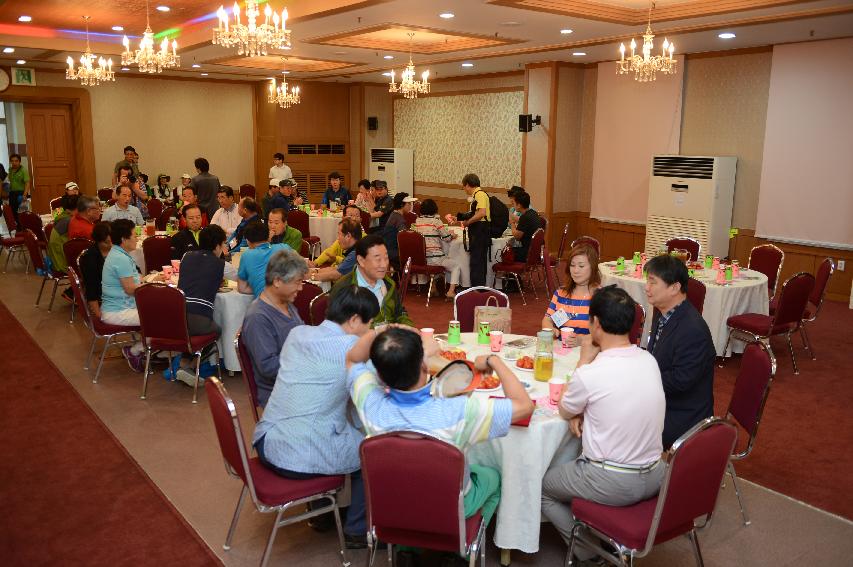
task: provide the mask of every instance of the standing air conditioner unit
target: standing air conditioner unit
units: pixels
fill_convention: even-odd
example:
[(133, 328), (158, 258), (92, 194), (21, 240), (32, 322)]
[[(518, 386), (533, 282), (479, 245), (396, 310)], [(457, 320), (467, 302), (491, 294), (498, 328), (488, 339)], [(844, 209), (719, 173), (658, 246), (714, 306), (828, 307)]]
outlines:
[(379, 179), (387, 182), (390, 195), (399, 192), (407, 192), (411, 197), (414, 193), (413, 154), (413, 149), (387, 148), (371, 148), (371, 158), (369, 172), (371, 181)]
[(645, 252), (650, 255), (666, 247), (666, 241), (671, 238), (685, 236), (698, 240), (701, 245), (701, 253), (724, 257), (728, 255), (729, 230), (731, 225), (737, 157), (719, 157), (660, 155), (654, 156), (650, 183), (646, 230)]

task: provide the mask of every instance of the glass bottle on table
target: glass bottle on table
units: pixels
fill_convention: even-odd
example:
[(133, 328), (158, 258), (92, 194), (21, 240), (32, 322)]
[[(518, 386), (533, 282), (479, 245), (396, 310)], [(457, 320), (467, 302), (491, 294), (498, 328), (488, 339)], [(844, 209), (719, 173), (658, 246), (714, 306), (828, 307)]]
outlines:
[(546, 382), (553, 376), (553, 365), (554, 361), (553, 348), (554, 335), (552, 329), (543, 329), (537, 333), (537, 337), (536, 350), (534, 360), (534, 379), (542, 382)]

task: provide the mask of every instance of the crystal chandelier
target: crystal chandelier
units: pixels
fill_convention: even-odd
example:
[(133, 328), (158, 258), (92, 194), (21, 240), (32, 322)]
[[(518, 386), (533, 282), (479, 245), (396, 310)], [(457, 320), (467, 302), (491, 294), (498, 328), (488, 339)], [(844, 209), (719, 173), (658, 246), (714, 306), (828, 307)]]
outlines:
[(282, 71), (283, 75), (281, 85), (277, 85), (275, 77), (273, 77), (269, 86), (268, 102), (274, 104), (278, 104), (280, 108), (286, 109), (298, 104), (301, 102), (300, 94), (300, 90), (298, 86), (293, 86), (288, 93), (288, 86), (286, 80), (285, 71)]
[(428, 94), (430, 89), (428, 81), (429, 70), (422, 72), (422, 81), (415, 81), (415, 70), (412, 59), (411, 50), (411, 43), (413, 40), (414, 33), (408, 33), (410, 40), (410, 59), (408, 64), (405, 69), (401, 74), (401, 80), (399, 84), (395, 83), (395, 73), (393, 69), (390, 71), (391, 75), (391, 81), (389, 85), (389, 93), (401, 93), (405, 98), (410, 99), (417, 98), (418, 94)]
[(143, 34), (143, 38), (140, 42), (140, 47), (135, 52), (130, 49), (130, 43), (126, 35), (123, 39), (124, 51), (122, 55), (122, 65), (137, 64), (141, 73), (160, 73), (164, 69), (180, 66), (180, 56), (176, 55), (177, 42), (173, 40), (171, 45), (172, 49), (170, 53), (168, 38), (164, 38), (158, 51), (154, 51), (154, 42), (153, 33), (150, 27), (148, 0), (146, 0), (146, 28)]
[(102, 57), (98, 58), (97, 67), (95, 67), (96, 56), (91, 51), (89, 44), (89, 33), (88, 24), (90, 16), (83, 16), (86, 23), (86, 49), (80, 58), (80, 65), (75, 71), (74, 66), (74, 62), (71, 56), (67, 57), (68, 68), (66, 71), (66, 78), (70, 80), (80, 80), (82, 86), (92, 86), (99, 85), (101, 81), (114, 81), (115, 79), (112, 69), (112, 59), (106, 60)]
[(264, 13), (265, 19), (263, 24), (257, 24), (260, 13), (257, 0), (248, 0), (246, 4), (246, 25), (241, 22), (239, 5), (235, 2), (232, 11), (235, 23), (229, 25), (227, 12), (221, 5), (217, 12), (219, 22), (218, 27), (213, 30), (213, 44), (229, 48), (236, 46), (238, 54), (253, 57), (259, 55), (267, 55), (269, 49), (283, 49), (291, 47), (291, 31), (285, 28), (288, 15), (287, 8), (283, 9), (280, 16), (272, 10), (269, 4), (265, 7)]
[(623, 42), (619, 48), (621, 56), (617, 70), (618, 74), (625, 74), (633, 72), (635, 80), (642, 82), (655, 81), (657, 72), (669, 75), (676, 73), (676, 61), (673, 57), (674, 45), (665, 38), (662, 46), (660, 55), (652, 55), (654, 35), (650, 27), (651, 15), (654, 6), (653, 2), (649, 10), (649, 20), (643, 38), (642, 55), (635, 54), (636, 43), (633, 37), (630, 44), (631, 54), (629, 58), (625, 57), (625, 46)]

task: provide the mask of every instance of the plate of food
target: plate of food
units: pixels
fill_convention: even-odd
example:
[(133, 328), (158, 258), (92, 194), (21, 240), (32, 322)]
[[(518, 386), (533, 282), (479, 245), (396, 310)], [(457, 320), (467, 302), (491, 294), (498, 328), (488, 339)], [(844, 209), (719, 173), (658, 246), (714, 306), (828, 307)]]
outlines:
[(500, 358), (504, 359), (504, 360), (512, 362), (516, 360), (523, 355), (523, 351), (519, 349), (508, 348), (499, 353)]
[(526, 372), (534, 372), (534, 358), (526, 355), (521, 357), (516, 360), (515, 369), (520, 370)]
[(481, 392), (491, 392), (501, 389), (501, 384), (499, 378), (493, 374), (488, 376), (484, 376), (481, 378), (480, 385), (476, 389), (476, 391)]
[(459, 360), (467, 360), (467, 355), (465, 351), (460, 349), (453, 349), (451, 350), (445, 350), (440, 353), (440, 356), (450, 361)]

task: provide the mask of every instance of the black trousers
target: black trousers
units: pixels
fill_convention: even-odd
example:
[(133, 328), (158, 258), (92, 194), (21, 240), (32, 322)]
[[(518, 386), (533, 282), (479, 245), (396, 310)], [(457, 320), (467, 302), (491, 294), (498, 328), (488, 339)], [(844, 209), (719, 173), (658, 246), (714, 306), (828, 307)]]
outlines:
[(489, 251), (491, 244), (490, 230), (488, 222), (481, 221), (474, 223), (468, 227), (468, 233), (470, 260), (470, 282), (471, 286), (483, 286), (487, 285), (486, 279), (487, 275), (487, 263)]

